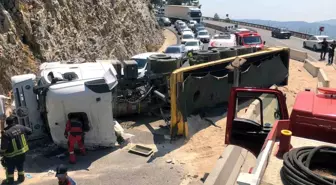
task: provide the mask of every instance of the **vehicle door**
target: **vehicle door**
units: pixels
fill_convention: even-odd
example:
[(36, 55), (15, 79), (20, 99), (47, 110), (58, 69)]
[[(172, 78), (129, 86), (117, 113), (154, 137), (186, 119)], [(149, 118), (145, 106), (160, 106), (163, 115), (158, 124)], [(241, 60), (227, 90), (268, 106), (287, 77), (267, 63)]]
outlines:
[(317, 40), (318, 39), (314, 36), (313, 36), (309, 38), (308, 41), (307, 45), (309, 48), (313, 48), (314, 44), (316, 44)]
[(289, 119), (285, 97), (281, 91), (274, 89), (239, 88), (237, 88), (232, 88), (229, 99), (227, 113), (227, 124), (226, 129), (225, 144), (230, 144), (240, 146), (247, 149), (256, 155), (259, 153), (266, 139), (274, 124), (279, 120)]

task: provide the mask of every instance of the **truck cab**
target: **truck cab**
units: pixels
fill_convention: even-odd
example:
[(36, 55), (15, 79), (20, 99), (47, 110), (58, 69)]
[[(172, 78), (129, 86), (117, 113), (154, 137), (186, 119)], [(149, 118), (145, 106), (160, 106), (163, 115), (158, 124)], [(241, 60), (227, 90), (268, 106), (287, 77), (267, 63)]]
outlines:
[(293, 136), (326, 142), (336, 143), (336, 89), (324, 88), (318, 88), (317, 92), (309, 91), (305, 91), (298, 93), (291, 115), (289, 117), (285, 96), (282, 92), (276, 89), (242, 88), (238, 87), (231, 89), (231, 93), (229, 98), (229, 102), (225, 142), (227, 144), (240, 146), (248, 150), (256, 156), (258, 156), (263, 148), (268, 137), (277, 137), (273, 127), (277, 127), (277, 132), (282, 129), (292, 130)]
[(239, 45), (247, 47), (254, 47), (258, 48), (263, 49), (265, 42), (263, 42), (261, 37), (259, 33), (257, 33), (257, 31), (244, 28), (238, 28), (234, 30), (233, 31), (233, 32), (236, 36), (237, 41), (238, 45)]

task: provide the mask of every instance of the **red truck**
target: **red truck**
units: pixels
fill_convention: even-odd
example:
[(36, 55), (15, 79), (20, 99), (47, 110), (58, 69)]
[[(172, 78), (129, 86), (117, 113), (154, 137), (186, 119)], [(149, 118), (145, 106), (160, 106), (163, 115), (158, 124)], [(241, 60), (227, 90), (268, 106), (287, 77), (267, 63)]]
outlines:
[(262, 49), (263, 49), (264, 45), (265, 45), (265, 41), (263, 42), (261, 37), (259, 33), (257, 33), (257, 31), (249, 29), (243, 28), (237, 28), (230, 31), (236, 35), (237, 44), (242, 46), (249, 47), (256, 47)]
[[(254, 154), (257, 158), (256, 165), (247, 173), (240, 173), (236, 181), (239, 184), (247, 184), (251, 185), (264, 184), (308, 184), (317, 185), (332, 184), (336, 179), (313, 171), (321, 166), (325, 171), (333, 173), (336, 165), (335, 159), (336, 155), (336, 89), (326, 88), (318, 88), (316, 92), (308, 90), (298, 93), (296, 99), (292, 112), (289, 116), (286, 104), (286, 97), (281, 91), (274, 89), (244, 88), (237, 87), (231, 89), (231, 93), (229, 99), (225, 143), (242, 147)], [(251, 111), (251, 105), (255, 106), (253, 112), (258, 116), (250, 116), (246, 117), (244, 110)]]

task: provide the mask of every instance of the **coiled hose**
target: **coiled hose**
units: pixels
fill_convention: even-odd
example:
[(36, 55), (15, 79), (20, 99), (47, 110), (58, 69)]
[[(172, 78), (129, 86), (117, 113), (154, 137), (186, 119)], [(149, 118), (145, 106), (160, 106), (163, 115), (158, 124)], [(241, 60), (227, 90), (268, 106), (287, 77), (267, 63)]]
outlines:
[(332, 179), (327, 177), (321, 176), (315, 173), (308, 168), (314, 164), (321, 163), (330, 165), (334, 171), (336, 168), (335, 164), (336, 158), (336, 148), (329, 146), (320, 146), (318, 147), (307, 147), (295, 148), (284, 154), (283, 159), (283, 166), (280, 173), (282, 181), (286, 185), (336, 185), (336, 179)]

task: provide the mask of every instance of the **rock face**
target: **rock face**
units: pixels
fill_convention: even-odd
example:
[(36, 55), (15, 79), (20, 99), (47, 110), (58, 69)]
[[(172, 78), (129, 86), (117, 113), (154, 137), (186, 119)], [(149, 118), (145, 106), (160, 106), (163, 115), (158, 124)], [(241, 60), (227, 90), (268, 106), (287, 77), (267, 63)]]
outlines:
[(75, 58), (83, 58), (90, 62), (96, 59), (106, 59), (110, 58), (125, 59), (135, 54), (148, 51), (155, 51), (160, 47), (163, 41), (163, 36), (159, 26), (156, 21), (150, 5), (149, 0), (0, 0), (0, 93), (6, 92), (11, 89), (10, 76), (18, 74), (36, 72), (39, 63), (52, 61), (67, 60)]

